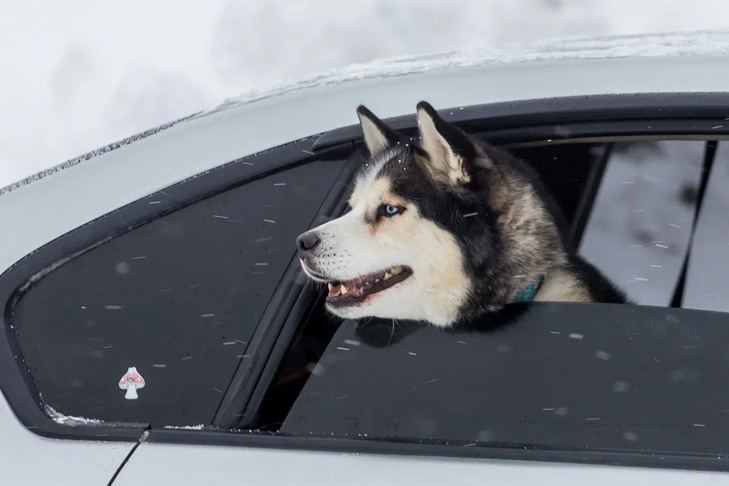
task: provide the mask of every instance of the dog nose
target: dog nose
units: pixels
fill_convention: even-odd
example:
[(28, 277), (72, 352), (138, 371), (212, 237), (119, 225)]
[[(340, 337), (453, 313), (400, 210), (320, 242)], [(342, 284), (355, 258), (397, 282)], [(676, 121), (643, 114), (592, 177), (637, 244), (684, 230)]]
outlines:
[(312, 231), (301, 234), (297, 239), (297, 246), (301, 252), (305, 252), (313, 250), (321, 241), (317, 233)]

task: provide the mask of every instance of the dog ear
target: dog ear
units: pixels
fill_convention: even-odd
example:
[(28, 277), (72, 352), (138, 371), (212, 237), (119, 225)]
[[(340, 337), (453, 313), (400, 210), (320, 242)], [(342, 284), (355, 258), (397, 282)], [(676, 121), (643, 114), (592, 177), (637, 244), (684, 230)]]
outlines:
[(371, 155), (377, 155), (398, 142), (398, 137), (396, 133), (388, 127), (368, 109), (364, 105), (359, 105), (357, 112), (364, 137), (365, 143)]
[(427, 153), (429, 168), (434, 178), (455, 186), (464, 186), (471, 182), (475, 166), (486, 167), (491, 167), (491, 162), (473, 140), (462, 131), (453, 125), (444, 121), (429, 103), (422, 101), (417, 106), (417, 116), (421, 139), (422, 149)]

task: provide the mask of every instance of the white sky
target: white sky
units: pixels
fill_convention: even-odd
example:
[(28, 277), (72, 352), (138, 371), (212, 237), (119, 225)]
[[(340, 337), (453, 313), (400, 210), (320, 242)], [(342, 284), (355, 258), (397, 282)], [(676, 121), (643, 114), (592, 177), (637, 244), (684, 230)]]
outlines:
[(391, 55), (416, 54), (580, 34), (610, 35), (707, 29), (729, 29), (729, 1), (725, 0), (396, 0), (303, 0), (299, 2), (191, 0), (0, 0), (0, 187), (69, 158), (200, 109), (214, 106), (225, 98), (319, 70)]

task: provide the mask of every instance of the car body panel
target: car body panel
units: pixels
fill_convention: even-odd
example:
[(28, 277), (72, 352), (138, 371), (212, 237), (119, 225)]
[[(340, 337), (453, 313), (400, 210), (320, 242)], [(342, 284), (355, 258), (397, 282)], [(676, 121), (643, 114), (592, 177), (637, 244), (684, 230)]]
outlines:
[(594, 485), (637, 484), (685, 485), (689, 482), (695, 486), (717, 484), (717, 479), (726, 481), (727, 476), (720, 473), (603, 466), (569, 465), (546, 463), (404, 456), (397, 456), (285, 450), (143, 443), (135, 452), (114, 482), (115, 486), (146, 484), (219, 484), (292, 485), (419, 484), (473, 484), (548, 485), (587, 484)]
[(108, 483), (137, 443), (127, 442), (79, 441), (70, 441), (46, 438), (36, 435), (21, 424), (12, 412), (4, 397), (0, 397), (0, 468), (0, 483), (32, 485), (41, 484), (66, 485), (100, 485)]

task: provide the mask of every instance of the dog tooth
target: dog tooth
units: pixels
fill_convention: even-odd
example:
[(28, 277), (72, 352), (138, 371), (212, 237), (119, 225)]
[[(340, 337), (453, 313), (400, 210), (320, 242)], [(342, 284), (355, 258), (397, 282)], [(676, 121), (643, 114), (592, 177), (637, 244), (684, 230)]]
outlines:
[(329, 283), (328, 284), (328, 289), (331, 291), (333, 287), (333, 284)]
[(380, 279), (376, 279), (375, 282), (375, 283), (379, 283), (381, 280)]
[(387, 271), (384, 275), (384, 280), (386, 280), (392, 277), (392, 275), (388, 272)]
[(390, 273), (394, 276), (399, 274), (403, 271), (402, 267), (398, 266), (391, 269)]
[(346, 286), (342, 285), (340, 286), (341, 290), (341, 294), (344, 295), (348, 293)]

